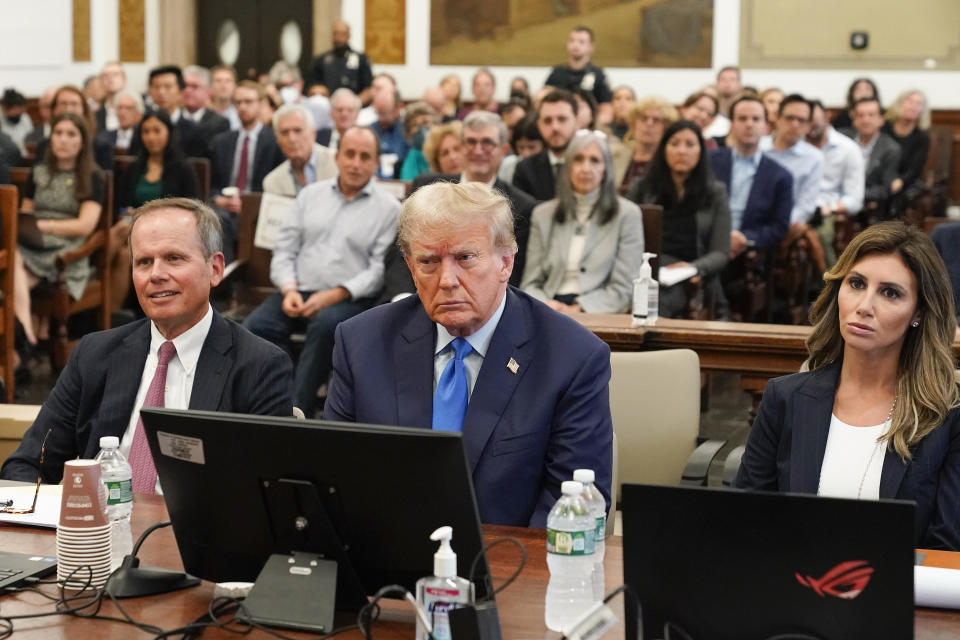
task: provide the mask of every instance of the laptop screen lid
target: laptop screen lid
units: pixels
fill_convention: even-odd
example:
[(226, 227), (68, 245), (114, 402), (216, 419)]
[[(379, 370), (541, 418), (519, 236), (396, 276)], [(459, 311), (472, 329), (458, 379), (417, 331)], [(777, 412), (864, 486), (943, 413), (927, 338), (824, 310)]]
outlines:
[(763, 640), (776, 637), (833, 640), (859, 637), (877, 640), (913, 638), (914, 504), (903, 501), (864, 501), (791, 494), (627, 484), (622, 489), (625, 582), (632, 587), (640, 601), (645, 639), (698, 640)]

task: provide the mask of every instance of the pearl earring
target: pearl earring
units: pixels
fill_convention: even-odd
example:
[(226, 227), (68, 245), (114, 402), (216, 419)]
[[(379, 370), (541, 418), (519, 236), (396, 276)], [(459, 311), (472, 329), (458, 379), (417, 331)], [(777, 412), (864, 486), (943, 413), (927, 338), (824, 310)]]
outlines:
[(910, 325), (914, 328), (917, 328), (919, 325), (919, 321), (915, 321)]

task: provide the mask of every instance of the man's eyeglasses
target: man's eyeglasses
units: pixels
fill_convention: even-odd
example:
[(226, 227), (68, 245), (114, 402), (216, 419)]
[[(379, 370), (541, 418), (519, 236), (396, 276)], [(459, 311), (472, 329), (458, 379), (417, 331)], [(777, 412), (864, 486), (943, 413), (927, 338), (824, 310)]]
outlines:
[(50, 428), (46, 434), (42, 442), (35, 491), (30, 508), (16, 507), (13, 506), (13, 499), (0, 499), (0, 513), (17, 514), (29, 514), (34, 512), (35, 510), (42, 478), (42, 465), (44, 461), (45, 447), (46, 442), (53, 428)]
[(463, 138), (463, 145), (468, 148), (471, 148), (479, 145), (484, 151), (491, 151), (497, 146), (498, 142), (490, 138), (484, 138), (480, 139), (469, 137)]

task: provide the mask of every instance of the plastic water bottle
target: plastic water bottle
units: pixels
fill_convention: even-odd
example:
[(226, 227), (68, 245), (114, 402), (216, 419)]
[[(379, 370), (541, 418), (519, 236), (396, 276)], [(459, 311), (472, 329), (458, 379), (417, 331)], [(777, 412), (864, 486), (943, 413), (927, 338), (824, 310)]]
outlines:
[(115, 436), (105, 436), (100, 438), (101, 450), (96, 458), (101, 464), (102, 476), (107, 492), (107, 515), (111, 522), (111, 569), (117, 569), (125, 556), (132, 552), (132, 533), (130, 524), (132, 511), (132, 468), (119, 449), (119, 438)]
[(592, 571), (592, 586), (594, 603), (602, 600), (605, 594), (605, 580), (603, 563), (605, 551), (606, 522), (607, 518), (606, 503), (601, 492), (597, 488), (594, 483), (595, 477), (594, 471), (589, 469), (579, 469), (574, 471), (573, 479), (583, 484), (583, 491), (581, 495), (595, 521), (596, 526), (595, 533), (595, 548)]
[(573, 625), (594, 603), (592, 581), (594, 554), (595, 519), (582, 497), (583, 485), (576, 481), (566, 481), (561, 484), (562, 495), (550, 512), (547, 521), (547, 562), (550, 574), (545, 603), (545, 622), (548, 629), (567, 633)]

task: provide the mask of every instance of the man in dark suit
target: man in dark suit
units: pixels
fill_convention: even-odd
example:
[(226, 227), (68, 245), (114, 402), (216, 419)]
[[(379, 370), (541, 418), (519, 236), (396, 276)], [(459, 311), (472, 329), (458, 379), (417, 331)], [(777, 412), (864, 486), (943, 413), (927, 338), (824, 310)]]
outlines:
[(901, 152), (900, 145), (891, 137), (882, 131), (884, 120), (882, 108), (877, 98), (864, 98), (856, 102), (853, 109), (853, 127), (841, 129), (842, 133), (853, 139), (857, 144), (863, 156), (865, 171), (864, 208), (874, 208), (879, 210), (881, 217), (885, 217), (890, 199), (893, 194), (892, 185), (897, 179)]
[(186, 86), (181, 69), (173, 64), (152, 69), (149, 74), (148, 93), (157, 109), (166, 110), (175, 126), (179, 136), (181, 148), (188, 157), (209, 157), (210, 154), (207, 141), (203, 139), (200, 129), (194, 121), (186, 116), (186, 112), (182, 107), (183, 92)]
[(325, 419), (461, 431), (472, 474), (482, 521), (493, 524), (545, 527), (547, 514), (560, 495), (560, 486), (578, 468), (594, 469), (598, 487), (609, 502), (611, 485), (612, 429), (608, 398), (609, 348), (581, 325), (508, 285), (516, 250), (509, 200), (483, 183), (467, 182), (459, 184), (439, 183), (423, 187), (405, 201), (399, 224), (399, 241), (417, 286), (417, 295), (370, 310), (340, 324), (335, 334), (334, 371), (325, 407)]
[(546, 147), (544, 150), (519, 162), (516, 167), (512, 184), (541, 202), (554, 198), (556, 176), (563, 164), (564, 153), (576, 130), (577, 101), (572, 94), (565, 90), (556, 90), (547, 94), (541, 103), (538, 113), (538, 126)]
[(182, 93), (182, 101), (188, 118), (198, 125), (198, 135), (208, 147), (215, 136), (230, 129), (230, 124), (227, 119), (208, 107), (210, 100), (210, 73), (206, 68), (195, 65), (186, 66), (183, 72), (185, 87)]
[(347, 88), (341, 87), (334, 92), (330, 99), (331, 107), (331, 119), (334, 127), (318, 128), (316, 139), (317, 143), (326, 147), (333, 151), (337, 150), (340, 138), (345, 131), (356, 125), (359, 113), (362, 106), (360, 99), (354, 92)]
[[(131, 460), (135, 477), (153, 460), (130, 450), (136, 444), (140, 409), (144, 405), (270, 415), (290, 415), (292, 411), (292, 367), (289, 357), (281, 350), (214, 312), (208, 301), (211, 288), (221, 281), (224, 268), (223, 254), (219, 250), (220, 230), (216, 213), (196, 200), (164, 199), (147, 204), (133, 216), (131, 236), (134, 287), (147, 319), (85, 336), (75, 348), (56, 385), (16, 452), (7, 459), (0, 474), (5, 479), (34, 481), (39, 473), (48, 484), (61, 481), (64, 462), (76, 457), (93, 458), (99, 449), (100, 436), (120, 436), (122, 450)], [(170, 344), (175, 349), (166, 367), (161, 400), (154, 404), (144, 399), (162, 371), (158, 366), (158, 354), (170, 353)]]
[(131, 91), (123, 90), (114, 97), (115, 105), (115, 111), (118, 127), (112, 130), (102, 130), (95, 136), (95, 158), (99, 166), (105, 170), (113, 170), (114, 156), (118, 150), (122, 155), (137, 156), (140, 151), (140, 140), (137, 135), (137, 125), (145, 112), (143, 102), (139, 95)]
[[(743, 95), (731, 104), (731, 132), (735, 146), (711, 151), (710, 156), (715, 176), (726, 185), (729, 195), (731, 222), (730, 262), (722, 273), (721, 278), (727, 298), (731, 300), (739, 296), (744, 284), (745, 270), (744, 257), (749, 250), (769, 253), (776, 250), (788, 231), (793, 203), (793, 178), (787, 170), (760, 152), (759, 142), (766, 129), (766, 112), (762, 102), (754, 95)], [(720, 315), (725, 315), (725, 302), (720, 299)], [(757, 262), (761, 267), (766, 262), (762, 259)]]
[[(241, 207), (240, 193), (263, 192), (263, 178), (285, 160), (271, 128), (263, 125), (260, 118), (262, 105), (267, 98), (263, 87), (257, 83), (247, 80), (240, 83), (234, 91), (234, 101), (242, 127), (239, 131), (226, 131), (216, 136), (212, 141), (211, 182), (217, 212), (220, 216), (224, 234), (224, 250), (228, 264), (236, 254), (237, 220)], [(224, 196), (223, 191), (227, 187), (236, 187), (237, 194)]]

